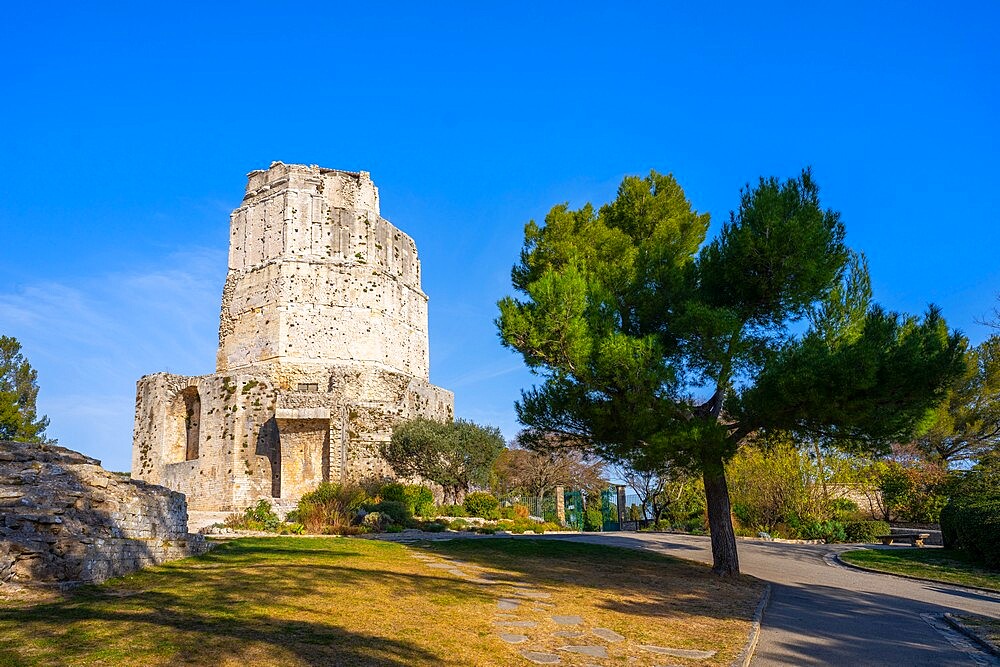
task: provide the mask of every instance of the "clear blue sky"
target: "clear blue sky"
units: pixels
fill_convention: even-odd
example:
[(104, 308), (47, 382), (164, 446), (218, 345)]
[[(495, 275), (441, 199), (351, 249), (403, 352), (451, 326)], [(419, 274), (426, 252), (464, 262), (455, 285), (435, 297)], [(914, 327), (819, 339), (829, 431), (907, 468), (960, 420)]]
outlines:
[(4, 70), (0, 92), (0, 240), (0, 333), (17, 336), (40, 375), (40, 408), (51, 417), (50, 434), (120, 470), (129, 468), (135, 379), (158, 370), (195, 374), (213, 372), (229, 213), (241, 200), (247, 172), (278, 160), (370, 172), (380, 189), (383, 215), (416, 239), (430, 301), (431, 380), (455, 391), (457, 416), (498, 424), (509, 437), (517, 431), (512, 404), (531, 379), (516, 356), (500, 347), (492, 321), (520, 246), (523, 224), (564, 200), (575, 206), (610, 200), (623, 174), (673, 171), (698, 209), (713, 214), (713, 231), (736, 204), (740, 186), (762, 175), (791, 176), (811, 164), (826, 205), (842, 211), (850, 244), (869, 256), (877, 299), (891, 309), (920, 313), (930, 301), (942, 306), (950, 324), (978, 341), (988, 332), (974, 321), (988, 314), (1000, 289), (998, 93), (1000, 2), (976, 3), (908, 2), (810, 3), (629, 3), (625, 9), (586, 3), (179, 3), (12, 3), (0, 21), (0, 49)]

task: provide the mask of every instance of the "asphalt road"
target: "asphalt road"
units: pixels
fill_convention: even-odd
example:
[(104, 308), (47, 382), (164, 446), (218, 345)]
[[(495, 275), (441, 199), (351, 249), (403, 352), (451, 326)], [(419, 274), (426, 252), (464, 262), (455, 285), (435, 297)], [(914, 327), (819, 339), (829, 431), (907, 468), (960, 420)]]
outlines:
[[(831, 564), (828, 555), (854, 547), (842, 545), (803, 545), (740, 540), (739, 551), (742, 571), (772, 583), (772, 596), (762, 622), (762, 633), (752, 665), (763, 667), (773, 665), (965, 665), (1000, 665), (1000, 660), (979, 650), (961, 635), (949, 629), (941, 620), (942, 614), (967, 612), (1000, 618), (1000, 596), (945, 585), (865, 572)], [(694, 560), (711, 563), (710, 543), (707, 537), (642, 533), (602, 533), (544, 536), (551, 539), (565, 539), (646, 549)]]

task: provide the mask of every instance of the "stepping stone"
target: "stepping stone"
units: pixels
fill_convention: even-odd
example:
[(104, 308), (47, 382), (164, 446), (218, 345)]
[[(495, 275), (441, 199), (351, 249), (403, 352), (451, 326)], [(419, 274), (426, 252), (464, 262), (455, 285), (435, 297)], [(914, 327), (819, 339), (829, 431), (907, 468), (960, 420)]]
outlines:
[(640, 645), (640, 648), (653, 653), (691, 659), (702, 660), (710, 658), (716, 654), (716, 651), (709, 651), (685, 649), (678, 649), (662, 647), (650, 645)]
[(518, 600), (514, 600), (506, 598), (502, 598), (497, 602), (498, 609), (503, 610), (513, 610), (517, 609), (520, 603)]
[(487, 585), (491, 585), (497, 583), (491, 580), (479, 577), (469, 577), (467, 580), (473, 583)]
[(573, 645), (560, 647), (558, 650), (597, 658), (607, 658), (607, 653), (605, 647), (593, 645)]
[(554, 654), (525, 650), (521, 650), (521, 655), (526, 659), (537, 664), (556, 664), (560, 663), (560, 658)]
[(583, 623), (583, 619), (581, 616), (573, 615), (559, 615), (550, 617), (556, 624), (563, 625), (578, 625)]
[(579, 638), (585, 636), (585, 633), (577, 631), (558, 631), (553, 633), (553, 636), (564, 638)]
[(533, 628), (537, 626), (537, 623), (533, 621), (521, 621), (516, 620), (512, 621), (497, 621), (495, 624), (499, 626), (510, 627)]
[(624, 641), (625, 637), (609, 629), (603, 628), (595, 628), (591, 630), (593, 634), (609, 642), (614, 643)]
[(502, 633), (499, 636), (502, 641), (512, 644), (516, 644), (521, 643), (528, 640), (527, 635)]
[(547, 599), (551, 597), (551, 594), (537, 591), (529, 590), (519, 589), (515, 590), (514, 594), (520, 597), (523, 597), (535, 600), (540, 599)]
[(467, 576), (466, 573), (460, 570), (456, 569), (448, 569), (447, 572), (456, 576), (465, 577)]

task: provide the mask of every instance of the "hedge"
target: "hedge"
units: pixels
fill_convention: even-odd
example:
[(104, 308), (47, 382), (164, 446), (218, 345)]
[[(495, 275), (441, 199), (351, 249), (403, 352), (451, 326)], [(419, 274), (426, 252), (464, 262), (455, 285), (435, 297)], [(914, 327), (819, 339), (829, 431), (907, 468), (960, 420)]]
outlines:
[(952, 499), (942, 513), (941, 519), (942, 537), (945, 545), (965, 551), (970, 557), (988, 567), (1000, 568), (1000, 496), (987, 496), (988, 497)]
[(470, 516), (479, 517), (486, 519), (495, 519), (499, 518), (499, 502), (497, 498), (491, 494), (486, 492), (474, 492), (465, 497), (464, 506)]
[(873, 543), (877, 541), (877, 537), (890, 534), (891, 529), (889, 524), (884, 521), (874, 520), (848, 521), (844, 527), (847, 542), (864, 543)]

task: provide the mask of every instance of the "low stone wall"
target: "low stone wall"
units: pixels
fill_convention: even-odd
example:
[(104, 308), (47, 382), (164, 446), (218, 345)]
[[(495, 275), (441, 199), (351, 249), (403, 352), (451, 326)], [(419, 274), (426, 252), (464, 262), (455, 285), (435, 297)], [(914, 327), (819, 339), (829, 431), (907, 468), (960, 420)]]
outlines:
[(205, 552), (209, 547), (202, 536), (187, 534), (187, 502), (182, 494), (104, 470), (99, 461), (58, 446), (0, 441), (0, 584), (99, 582), (146, 566)]

